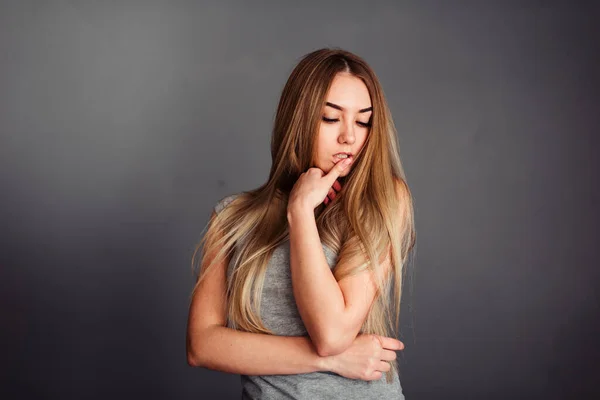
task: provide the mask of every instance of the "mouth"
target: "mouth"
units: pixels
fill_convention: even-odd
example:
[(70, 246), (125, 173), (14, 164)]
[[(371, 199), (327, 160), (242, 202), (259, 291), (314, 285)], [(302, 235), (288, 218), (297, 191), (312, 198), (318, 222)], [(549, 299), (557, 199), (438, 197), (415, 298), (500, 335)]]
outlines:
[(349, 152), (341, 152), (340, 153), (336, 153), (333, 157), (336, 163), (347, 158), (349, 158), (353, 156), (353, 154)]

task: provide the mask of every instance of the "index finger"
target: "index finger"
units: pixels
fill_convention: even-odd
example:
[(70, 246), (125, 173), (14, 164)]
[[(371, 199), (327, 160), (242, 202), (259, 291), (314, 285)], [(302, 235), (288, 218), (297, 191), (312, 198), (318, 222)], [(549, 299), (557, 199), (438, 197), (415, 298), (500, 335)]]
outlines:
[(331, 169), (324, 177), (328, 182), (328, 186), (332, 186), (335, 181), (344, 170), (350, 165), (353, 160), (353, 156), (349, 156), (349, 157), (338, 162)]
[(400, 350), (404, 349), (404, 344), (400, 341), (394, 338), (380, 336), (381, 343), (383, 348), (393, 350)]

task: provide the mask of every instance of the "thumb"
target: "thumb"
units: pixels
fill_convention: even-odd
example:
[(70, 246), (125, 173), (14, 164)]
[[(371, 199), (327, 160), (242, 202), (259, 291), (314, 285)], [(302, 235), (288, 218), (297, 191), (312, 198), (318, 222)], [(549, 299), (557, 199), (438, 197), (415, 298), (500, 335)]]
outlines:
[(329, 186), (332, 186), (341, 173), (349, 167), (353, 160), (353, 157), (349, 157), (335, 164), (333, 168), (329, 171), (325, 177), (328, 180)]

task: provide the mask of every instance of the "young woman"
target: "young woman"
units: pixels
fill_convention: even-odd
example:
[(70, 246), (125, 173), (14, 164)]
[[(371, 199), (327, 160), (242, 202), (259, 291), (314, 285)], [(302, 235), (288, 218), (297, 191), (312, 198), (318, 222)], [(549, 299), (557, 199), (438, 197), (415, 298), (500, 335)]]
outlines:
[(206, 232), (194, 255), (201, 249), (200, 275), (193, 292), (188, 323), (187, 350), (188, 364), (242, 375), (243, 399), (299, 399), (332, 398), (355, 399), (403, 399), (394, 350), (403, 350), (403, 344), (396, 339), (403, 277), (415, 240), (412, 199), (401, 164), (395, 128), (380, 84), (375, 74), (362, 58), (341, 49), (321, 49), (305, 55), (292, 72), (283, 90), (276, 115), (271, 143), (272, 165), (267, 183), (257, 189), (224, 197), (216, 206)]

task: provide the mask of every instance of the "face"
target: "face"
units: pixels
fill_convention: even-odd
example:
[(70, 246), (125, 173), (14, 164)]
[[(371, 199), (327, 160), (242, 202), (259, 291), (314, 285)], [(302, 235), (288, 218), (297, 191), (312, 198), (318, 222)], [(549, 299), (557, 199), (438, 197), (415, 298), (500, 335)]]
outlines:
[[(328, 173), (335, 164), (343, 159), (335, 155), (341, 153), (351, 154), (355, 159), (365, 142), (370, 129), (370, 120), (372, 112), (372, 106), (368, 89), (362, 80), (348, 73), (338, 73), (334, 78), (326, 97), (326, 104), (323, 108), (317, 138), (317, 154), (315, 162), (315, 166)], [(339, 176), (344, 177), (350, 172), (352, 165)]]

